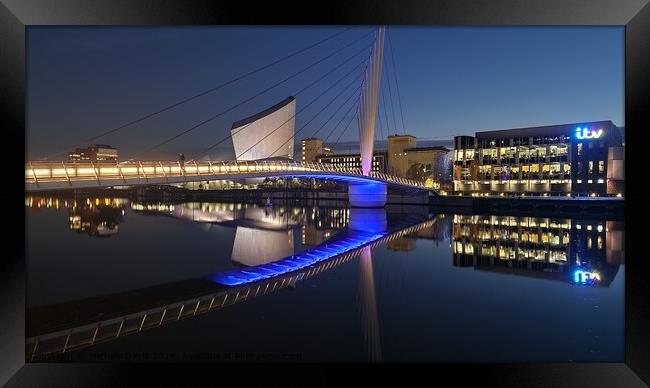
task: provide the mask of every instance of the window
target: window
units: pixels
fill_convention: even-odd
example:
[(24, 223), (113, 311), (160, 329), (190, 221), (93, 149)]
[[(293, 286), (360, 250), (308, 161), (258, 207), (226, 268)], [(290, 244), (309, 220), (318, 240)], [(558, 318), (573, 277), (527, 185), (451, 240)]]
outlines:
[(583, 147), (583, 143), (578, 143), (577, 146), (577, 155), (582, 155)]
[(591, 142), (587, 143), (589, 144), (588, 148), (591, 149), (593, 148), (593, 142)]
[(600, 174), (604, 173), (604, 160), (603, 162), (602, 160), (598, 162), (598, 171)]
[(604, 148), (604, 142), (602, 141), (599, 142), (599, 147), (602, 148)]
[(577, 164), (577, 174), (582, 174), (583, 170), (583, 163), (580, 161), (578, 161)]
[(588, 174), (593, 174), (593, 163), (594, 165), (593, 161), (589, 161), (588, 164)]

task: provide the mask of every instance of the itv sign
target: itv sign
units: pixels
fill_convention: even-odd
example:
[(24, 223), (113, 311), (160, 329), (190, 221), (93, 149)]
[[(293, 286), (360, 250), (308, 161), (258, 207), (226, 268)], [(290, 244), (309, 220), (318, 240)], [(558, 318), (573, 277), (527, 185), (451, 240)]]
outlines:
[(600, 138), (603, 134), (603, 132), (604, 132), (602, 128), (597, 130), (591, 130), (585, 127), (586, 128), (577, 127), (575, 132), (576, 136), (576, 138), (581, 140), (586, 139), (596, 139)]

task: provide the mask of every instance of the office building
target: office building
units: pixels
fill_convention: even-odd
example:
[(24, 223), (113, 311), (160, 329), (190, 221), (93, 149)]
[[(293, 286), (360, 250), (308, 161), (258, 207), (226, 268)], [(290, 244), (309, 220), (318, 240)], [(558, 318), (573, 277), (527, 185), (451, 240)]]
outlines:
[[(361, 156), (358, 154), (334, 154), (327, 156), (323, 155), (317, 156), (317, 161), (320, 163), (326, 163), (344, 167), (347, 168), (354, 168), (361, 169)], [(375, 151), (373, 155), (373, 160), (372, 162), (371, 171), (380, 172), (386, 172), (386, 152), (379, 151)]]
[(624, 196), (624, 144), (621, 130), (610, 121), (593, 122), (479, 132), (473, 136), (455, 136), (454, 141), (453, 169), (454, 191), (461, 193), (528, 195), (555, 195)]

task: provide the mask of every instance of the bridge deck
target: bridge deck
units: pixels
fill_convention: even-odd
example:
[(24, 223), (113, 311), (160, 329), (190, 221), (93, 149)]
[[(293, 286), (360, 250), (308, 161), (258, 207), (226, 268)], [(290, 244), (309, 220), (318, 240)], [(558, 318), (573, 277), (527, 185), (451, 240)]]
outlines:
[(367, 177), (358, 168), (345, 168), (331, 164), (288, 161), (232, 161), (210, 162), (192, 162), (182, 165), (178, 162), (158, 162), (111, 163), (43, 162), (27, 162), (25, 170), (26, 191), (49, 190), (58, 190), (62, 189), (142, 185), (153, 184), (174, 184), (199, 181), (273, 177), (299, 177), (325, 179), (354, 183), (362, 183), (379, 182), (402, 188), (421, 190), (432, 190), (421, 182), (377, 172), (371, 172)]

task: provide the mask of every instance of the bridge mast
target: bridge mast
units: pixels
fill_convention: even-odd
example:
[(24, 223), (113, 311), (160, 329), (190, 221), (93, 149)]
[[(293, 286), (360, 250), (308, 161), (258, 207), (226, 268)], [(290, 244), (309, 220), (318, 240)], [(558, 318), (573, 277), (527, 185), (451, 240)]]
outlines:
[(381, 76), (381, 70), (383, 59), (384, 36), (385, 30), (385, 26), (380, 26), (377, 32), (375, 41), (366, 71), (365, 77), (363, 82), (359, 116), (359, 128), (360, 150), (362, 170), (363, 175), (369, 175), (372, 167), (372, 162), (374, 147), (375, 126), (378, 107), (378, 100)]

